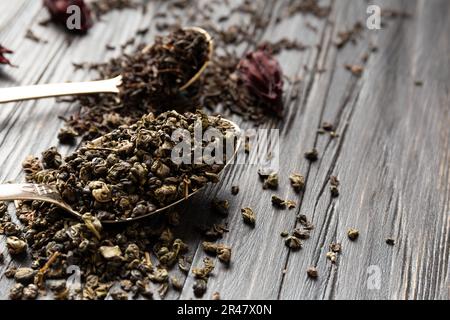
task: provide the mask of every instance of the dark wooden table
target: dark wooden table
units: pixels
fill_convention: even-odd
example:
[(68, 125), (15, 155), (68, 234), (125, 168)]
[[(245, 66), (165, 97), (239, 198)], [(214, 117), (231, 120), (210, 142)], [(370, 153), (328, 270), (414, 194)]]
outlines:
[[(179, 230), (190, 244), (195, 266), (205, 257), (199, 236), (192, 231), (197, 223), (220, 221), (209, 213), (209, 201), (215, 197), (230, 200), (231, 213), (226, 220), (231, 228), (222, 241), (233, 247), (232, 265), (227, 268), (218, 262), (214, 275), (209, 281), (206, 299), (219, 290), (223, 299), (449, 299), (450, 124), (450, 0), (372, 1), (384, 8), (406, 10), (414, 16), (409, 19), (382, 19), (387, 24), (380, 30), (364, 30), (364, 37), (340, 50), (334, 45), (338, 32), (351, 28), (359, 20), (365, 25), (367, 1), (337, 0), (330, 2), (332, 9), (329, 19), (318, 19), (311, 15), (297, 15), (278, 24), (271, 23), (264, 33), (255, 34), (255, 40), (290, 38), (311, 46), (309, 50), (284, 52), (279, 57), (286, 76), (302, 78), (299, 88), (286, 83), (286, 114), (283, 122), (264, 125), (280, 130), (280, 175), (282, 182), (276, 194), (301, 202), (294, 211), (280, 211), (270, 205), (270, 191), (263, 191), (258, 179), (256, 166), (236, 165), (229, 170), (223, 181), (197, 196), (185, 205), (182, 213), (187, 223)], [(153, 15), (165, 9), (166, 1), (150, 1), (147, 12), (129, 10), (111, 12), (84, 37), (70, 37), (56, 28), (38, 26), (38, 22), (48, 17), (39, 0), (0, 1), (0, 43), (15, 50), (13, 61), (21, 66), (17, 69), (6, 67), (0, 70), (0, 87), (53, 82), (88, 80), (90, 75), (81, 71), (75, 72), (71, 62), (104, 61), (118, 53), (105, 50), (106, 43), (121, 45), (140, 28), (150, 26), (149, 42), (157, 32)], [(57, 115), (68, 115), (76, 111), (76, 106), (48, 100), (4, 104), (0, 106), (0, 182), (22, 181), (21, 162), (27, 154), (37, 154), (58, 143), (55, 135), (63, 124)], [(315, 225), (312, 236), (299, 252), (290, 252), (279, 234), (294, 229), (298, 212), (307, 215)], [(11, 282), (2, 275), (7, 267), (18, 263), (11, 260), (1, 237), (0, 249), (5, 255), (5, 263), (0, 266), (0, 298), (6, 298)], [(288, 185), (288, 175), (293, 172), (303, 173), (307, 179), (306, 191), (299, 196)], [(261, 1), (261, 11), (273, 21), (288, 1)], [(344, 64), (361, 64), (361, 58), (374, 45), (379, 48), (368, 59), (361, 77), (356, 77), (344, 68)], [(240, 207), (251, 206), (257, 214), (256, 228), (252, 229), (241, 222)], [(167, 299), (192, 298), (193, 277), (189, 274), (181, 294), (171, 290)], [(331, 242), (342, 242), (343, 251), (334, 266), (325, 257)], [(336, 139), (315, 133), (323, 121), (333, 122), (340, 137)], [(329, 175), (337, 175), (341, 182), (339, 198), (331, 199), (328, 184)], [(38, 44), (24, 37), (29, 27), (50, 42)], [(319, 161), (310, 164), (302, 154), (313, 147), (319, 150)], [(360, 229), (360, 238), (350, 243), (346, 233), (350, 227)], [(307, 278), (306, 268), (316, 265), (320, 276), (314, 281)], [(240, 193), (234, 197), (229, 190), (235, 183), (241, 186)], [(384, 243), (389, 236), (395, 239), (394, 247)], [(244, 127), (252, 127), (237, 117), (232, 118)], [(70, 152), (68, 147), (58, 146), (63, 154)], [(297, 93), (300, 98), (291, 102), (290, 96)], [(234, 15), (231, 20), (237, 22), (241, 17)]]

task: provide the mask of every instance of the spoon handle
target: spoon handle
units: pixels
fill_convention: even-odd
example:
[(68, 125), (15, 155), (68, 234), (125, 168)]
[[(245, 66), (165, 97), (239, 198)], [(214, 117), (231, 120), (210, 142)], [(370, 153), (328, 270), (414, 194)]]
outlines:
[(0, 201), (28, 200), (35, 200), (52, 203), (60, 207), (78, 217), (80, 217), (80, 214), (72, 209), (70, 206), (63, 201), (58, 191), (53, 187), (48, 185), (40, 184), (25, 183), (23, 184), (0, 184)]
[(50, 197), (54, 201), (60, 201), (60, 197), (56, 190), (49, 186), (45, 185), (26, 183), (22, 184), (0, 184), (0, 201), (26, 200), (40, 200), (48, 202)]
[(4, 88), (0, 89), (0, 103), (44, 98), (70, 95), (74, 95), (98, 93), (119, 93), (119, 87), (122, 80), (122, 76), (118, 76), (112, 79), (96, 81), (72, 83), (48, 84), (37, 85), (18, 87)]

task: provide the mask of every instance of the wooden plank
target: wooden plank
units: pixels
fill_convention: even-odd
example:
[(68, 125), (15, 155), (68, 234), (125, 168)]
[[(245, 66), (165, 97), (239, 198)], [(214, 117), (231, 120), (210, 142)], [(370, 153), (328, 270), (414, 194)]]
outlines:
[[(365, 22), (367, 3), (348, 0), (334, 0), (329, 24), (310, 15), (298, 15), (275, 24), (275, 20), (287, 6), (288, 1), (260, 2), (259, 9), (271, 22), (266, 30), (254, 34), (255, 41), (274, 40), (284, 37), (298, 40), (312, 48), (301, 52), (285, 52), (278, 56), (286, 76), (302, 78), (300, 88), (286, 83), (286, 121), (266, 123), (263, 128), (279, 129), (281, 139), (279, 168), (281, 184), (276, 192), (264, 191), (257, 175), (258, 165), (235, 165), (227, 171), (222, 182), (206, 190), (178, 208), (184, 221), (175, 234), (189, 243), (196, 267), (205, 257), (196, 225), (227, 222), (231, 230), (220, 242), (233, 246), (232, 262), (229, 268), (217, 261), (214, 276), (209, 280), (206, 300), (217, 290), (224, 299), (358, 299), (448, 299), (449, 263), (450, 162), (449, 93), (450, 52), (448, 15), (450, 4), (444, 0), (414, 1), (374, 1), (383, 8), (407, 9), (415, 17), (389, 21), (387, 27), (379, 31), (364, 31), (364, 37), (340, 50), (333, 45), (338, 32), (350, 28), (357, 21)], [(40, 27), (36, 24), (47, 16), (39, 1), (0, 2), (0, 42), (16, 51), (13, 60), (21, 65), (18, 69), (4, 68), (0, 73), (0, 86), (67, 81), (87, 80), (93, 75), (73, 71), (72, 62), (103, 61), (115, 54), (104, 49), (106, 43), (122, 44), (140, 28), (151, 25), (145, 40), (150, 42), (157, 32), (153, 15), (159, 11), (167, 11), (168, 2), (150, 1), (147, 14), (131, 10), (110, 13), (85, 37), (70, 37), (54, 27)], [(57, 143), (56, 134), (63, 123), (55, 115), (70, 115), (77, 107), (50, 100), (1, 105), (0, 111), (0, 181), (20, 181), (22, 177), (20, 163), (27, 154), (36, 154)], [(300, 252), (289, 252), (278, 233), (294, 229), (297, 213), (307, 214), (316, 227)], [(361, 78), (353, 77), (342, 65), (346, 63), (360, 63), (362, 55), (368, 51), (371, 42), (379, 46), (379, 51), (371, 55)], [(297, 210), (281, 211), (270, 206), (271, 193), (301, 202)], [(191, 273), (187, 278), (180, 271), (178, 275), (185, 285), (181, 294), (170, 289), (167, 299), (194, 298), (192, 288), (194, 281)], [(288, 177), (294, 171), (308, 176), (305, 194), (297, 195), (288, 184)], [(215, 197), (230, 200), (230, 215), (226, 218), (211, 213), (210, 202)], [(322, 121), (334, 122), (341, 137), (333, 140), (315, 134)], [(324, 258), (330, 242), (343, 243), (343, 253), (334, 267)], [(5, 265), (0, 265), (0, 299), (7, 298), (11, 282), (2, 275), (12, 262), (6, 253)], [(257, 223), (253, 229), (242, 223), (240, 208), (251, 206), (257, 214)], [(337, 175), (341, 181), (339, 198), (331, 200), (328, 188), (328, 176)], [(28, 27), (33, 27), (38, 35), (51, 41), (47, 44), (37, 44), (23, 37)], [(375, 270), (381, 270), (380, 289), (368, 290), (368, 275)], [(311, 165), (302, 154), (314, 146), (320, 151), (320, 161)], [(349, 243), (345, 232), (351, 227), (359, 228), (362, 236), (354, 243)], [(307, 280), (305, 271), (310, 264), (319, 267), (318, 281)], [(234, 14), (223, 26), (246, 22), (247, 17)], [(214, 17), (227, 14), (229, 7), (224, 2)], [(395, 237), (397, 244), (393, 247), (386, 246), (384, 239), (389, 236)], [(237, 196), (230, 195), (231, 186), (239, 184), (241, 190)], [(233, 115), (232, 119), (246, 129), (253, 127)], [(196, 23), (186, 15), (179, 19), (184, 24)], [(297, 90), (300, 98), (294, 102), (289, 99)], [(3, 239), (0, 243), (0, 252), (6, 252)], [(422, 87), (413, 85), (417, 79), (424, 82)], [(59, 150), (66, 154), (72, 149), (64, 147)], [(313, 23), (317, 32), (305, 26)], [(242, 0), (232, 0), (233, 5)]]
[[(349, 79), (342, 67), (343, 62), (352, 63), (357, 61), (362, 44), (342, 52), (332, 49), (325, 62), (328, 69), (336, 70), (324, 76), (326, 80), (317, 82), (311, 101), (312, 106), (323, 105), (323, 121), (334, 122), (341, 137), (333, 142), (319, 136), (316, 145), (322, 156), (318, 164), (311, 166), (301, 212), (311, 215), (317, 228), (301, 254), (290, 254), (280, 298), (285, 299), (448, 299), (449, 173), (449, 88), (447, 83), (439, 82), (442, 72), (436, 72), (431, 65), (412, 56), (417, 54), (416, 44), (421, 43), (421, 48), (429, 48), (436, 57), (436, 65), (447, 65), (447, 58), (434, 53), (433, 44), (435, 37), (427, 37), (431, 22), (440, 29), (449, 31), (445, 15), (435, 13), (432, 21), (430, 11), (448, 12), (448, 2), (430, 1), (430, 7), (408, 1), (397, 7), (414, 11), (415, 19), (392, 21), (390, 27), (375, 37), (380, 51), (371, 57), (361, 80)], [(331, 265), (325, 255), (331, 242), (343, 243), (343, 252), (335, 266)], [(337, 175), (341, 181), (340, 196), (335, 201), (330, 198), (328, 179), (330, 175)], [(336, 12), (336, 23), (341, 27), (342, 21), (351, 20), (353, 12), (344, 8), (358, 8), (353, 4), (339, 6), (340, 12)], [(346, 232), (352, 227), (359, 229), (362, 235), (354, 244), (347, 239)], [(312, 265), (318, 267), (320, 279), (313, 281), (308, 279), (305, 270)], [(393, 248), (384, 243), (386, 237), (397, 239)], [(423, 87), (414, 86), (416, 76), (424, 81)], [(372, 282), (380, 271), (379, 288)], [(449, 48), (448, 39), (438, 46)]]

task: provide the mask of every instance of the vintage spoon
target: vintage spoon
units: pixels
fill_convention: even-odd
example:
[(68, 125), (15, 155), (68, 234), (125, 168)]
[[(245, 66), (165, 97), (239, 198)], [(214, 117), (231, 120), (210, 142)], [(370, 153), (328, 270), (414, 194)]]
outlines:
[[(51, 84), (35, 85), (19, 87), (4, 88), (0, 89), (0, 103), (54, 97), (70, 95), (74, 95), (98, 93), (119, 93), (119, 87), (122, 81), (122, 77), (120, 75), (114, 78), (105, 80), (83, 82)], [(213, 41), (208, 32), (201, 28), (197, 27), (189, 27), (183, 29), (197, 32), (203, 35), (208, 43), (208, 53), (207, 58), (202, 66), (190, 80), (180, 88), (181, 91), (185, 90), (197, 80), (206, 68), (211, 59), (213, 51)], [(148, 45), (142, 50), (144, 52), (150, 49), (152, 45)]]
[[(41, 184), (24, 183), (26, 184), (0, 184), (0, 201), (29, 200), (36, 200), (51, 203), (56, 205), (80, 219), (83, 216), (64, 201), (59, 193), (54, 186)], [(102, 220), (102, 223), (111, 224), (134, 221), (162, 212), (184, 201), (192, 196), (203, 188), (200, 188), (189, 194), (184, 198), (178, 200), (171, 204), (144, 215), (132, 218), (120, 220)], [(222, 119), (222, 121), (228, 122), (232, 129), (234, 134), (237, 138), (237, 143), (234, 149), (234, 153), (227, 162), (220, 173), (222, 173), (225, 169), (232, 161), (236, 156), (241, 144), (241, 140), (240, 136), (241, 132), (239, 126), (230, 120)]]

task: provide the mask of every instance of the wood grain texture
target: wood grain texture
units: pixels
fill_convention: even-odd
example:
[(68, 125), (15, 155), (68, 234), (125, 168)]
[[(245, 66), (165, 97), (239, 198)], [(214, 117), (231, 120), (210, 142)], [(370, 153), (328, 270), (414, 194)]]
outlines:
[[(189, 243), (195, 266), (200, 265), (205, 255), (201, 247), (202, 240), (194, 229), (201, 223), (227, 222), (231, 231), (220, 241), (233, 247), (231, 266), (225, 266), (217, 260), (214, 276), (209, 279), (206, 299), (217, 290), (223, 299), (449, 299), (450, 133), (450, 21), (450, 3), (445, 0), (394, 0), (370, 1), (384, 8), (406, 10), (414, 16), (409, 19), (389, 19), (383, 30), (371, 31), (365, 29), (356, 44), (348, 44), (339, 51), (334, 44), (338, 32), (349, 29), (358, 21), (365, 23), (367, 1), (327, 0), (333, 10), (328, 20), (318, 19), (311, 15), (299, 15), (274, 23), (290, 1), (258, 1), (260, 12), (271, 21), (264, 33), (254, 33), (255, 41), (295, 38), (310, 47), (303, 52), (284, 52), (278, 57), (288, 78), (301, 77), (300, 87), (286, 82), (285, 121), (267, 123), (262, 127), (280, 129), (279, 169), (281, 184), (276, 192), (263, 190), (257, 174), (258, 165), (236, 165), (229, 168), (222, 181), (199, 194), (179, 208), (184, 220), (177, 233)], [(150, 1), (147, 13), (130, 10), (109, 13), (86, 37), (70, 37), (56, 28), (36, 26), (46, 15), (39, 1), (0, 1), (0, 43), (15, 50), (13, 61), (21, 65), (18, 69), (4, 68), (0, 70), (0, 86), (67, 81), (87, 80), (92, 76), (81, 71), (74, 72), (71, 62), (102, 61), (116, 54), (103, 49), (107, 43), (121, 45), (141, 28), (151, 26), (145, 40), (150, 41), (157, 32), (153, 14), (167, 9), (167, 2)], [(76, 107), (69, 104), (56, 103), (52, 99), (0, 105), (0, 182), (20, 181), (22, 177), (20, 163), (27, 154), (39, 154), (42, 150), (57, 144), (56, 135), (63, 122), (56, 115), (70, 115)], [(279, 235), (281, 231), (290, 231), (295, 227), (297, 213), (306, 214), (316, 227), (301, 251), (290, 252)], [(192, 299), (194, 278), (179, 273), (185, 287), (180, 294), (170, 290), (167, 299)], [(230, 200), (230, 215), (225, 218), (210, 213), (210, 201), (216, 197)], [(297, 209), (281, 211), (270, 206), (271, 193), (299, 202)], [(288, 184), (288, 175), (295, 171), (307, 177), (306, 192), (297, 195)], [(2, 274), (10, 264), (18, 264), (5, 253), (6, 263), (0, 266), (0, 298), (7, 298), (10, 283)], [(325, 255), (331, 242), (342, 242), (343, 251), (335, 265), (330, 264)], [(243, 224), (239, 208), (251, 206), (257, 214), (255, 229)], [(334, 123), (340, 136), (333, 140), (316, 132), (323, 121)], [(341, 182), (339, 198), (330, 198), (329, 175), (337, 175)], [(23, 37), (30, 26), (50, 43), (37, 44)], [(344, 68), (343, 64), (364, 64), (362, 77), (355, 77)], [(313, 147), (319, 150), (319, 161), (310, 164), (302, 154)], [(372, 271), (380, 271), (380, 289), (369, 289)], [(346, 231), (352, 227), (360, 229), (360, 238), (354, 242), (347, 240)], [(320, 276), (314, 281), (307, 278), (306, 269), (316, 265)], [(373, 44), (378, 47), (365, 64), (360, 60)], [(232, 14), (227, 24), (240, 23), (249, 17)], [(253, 126), (233, 115), (232, 119), (246, 129)], [(240, 184), (238, 196), (231, 196), (231, 186)], [(384, 242), (386, 237), (394, 237), (397, 245), (389, 246)], [(0, 253), (5, 251), (4, 241), (0, 241)], [(70, 148), (60, 147), (62, 153), (70, 153)], [(289, 98), (294, 94), (300, 95), (296, 101)], [(228, 12), (224, 4), (222, 15)], [(422, 86), (414, 85), (420, 79)]]

